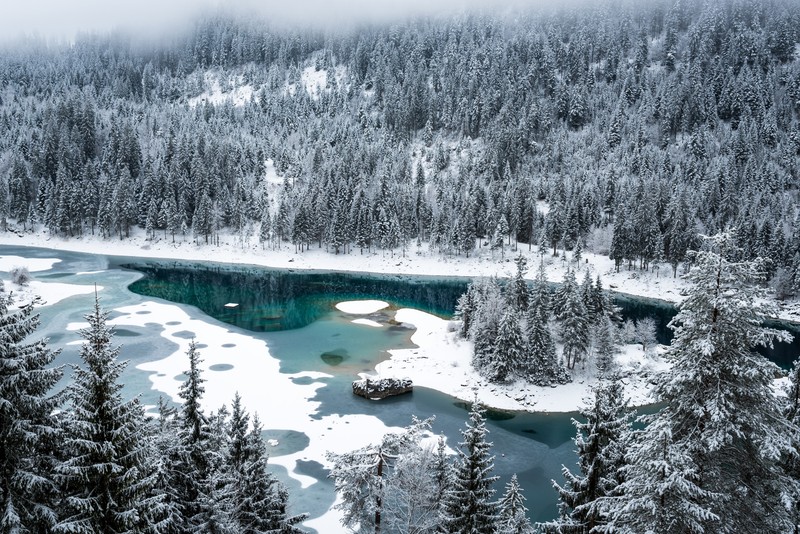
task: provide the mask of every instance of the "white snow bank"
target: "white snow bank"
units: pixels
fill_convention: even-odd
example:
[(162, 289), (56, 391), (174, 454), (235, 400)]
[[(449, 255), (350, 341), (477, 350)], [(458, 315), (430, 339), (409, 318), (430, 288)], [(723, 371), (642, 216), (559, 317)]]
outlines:
[[(376, 365), (376, 375), (382, 377), (410, 377), (416, 386), (431, 388), (468, 402), (476, 397), (485, 405), (494, 408), (507, 410), (549, 412), (565, 412), (578, 410), (583, 404), (583, 400), (590, 392), (590, 387), (597, 382), (592, 365), (587, 365), (587, 369), (575, 369), (575, 380), (571, 383), (554, 387), (540, 387), (521, 381), (508, 384), (493, 384), (482, 378), (471, 366), (472, 343), (458, 338), (450, 327), (450, 322), (424, 312), (412, 309), (400, 309), (395, 316), (396, 321), (415, 325), (416, 331), (410, 339), (419, 348), (390, 350), (391, 358)], [(625, 388), (625, 393), (630, 399), (632, 405), (642, 405), (652, 402), (650, 380), (655, 373), (667, 367), (659, 352), (651, 356), (646, 356), (639, 346), (630, 345), (618, 356), (617, 361)]]
[(383, 326), (379, 323), (368, 319), (362, 319), (364, 318), (360, 319), (356, 319), (352, 321), (352, 323), (362, 325), (378, 328), (380, 328)]
[(51, 269), (55, 264), (61, 262), (61, 259), (51, 258), (26, 258), (14, 255), (2, 255), (0, 258), (0, 271), (9, 272), (16, 267), (26, 267), (31, 272), (43, 271)]
[[(42, 299), (41, 305), (53, 305), (72, 296), (90, 294), (95, 291), (95, 285), (85, 285), (49, 282), (44, 282), (36, 280), (31, 281), (27, 286), (22, 286), (12, 283), (8, 280), (4, 280), (6, 286), (6, 291), (12, 292), (14, 297), (14, 304), (20, 306), (30, 302), (37, 296)], [(101, 291), (104, 287), (96, 286), (97, 291)]]
[(358, 301), (349, 301), (341, 302), (335, 305), (336, 309), (345, 313), (357, 315), (365, 315), (377, 312), (389, 306), (387, 302), (376, 300), (362, 300)]

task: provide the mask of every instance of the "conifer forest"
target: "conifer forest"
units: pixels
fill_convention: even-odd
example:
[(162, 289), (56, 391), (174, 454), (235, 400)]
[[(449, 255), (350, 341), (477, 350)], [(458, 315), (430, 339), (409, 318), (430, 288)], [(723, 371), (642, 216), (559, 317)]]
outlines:
[[(515, 4), (354, 22), (344, 25), (285, 23), (224, 8), (205, 11), (159, 39), (120, 31), (82, 32), (67, 41), (30, 36), (0, 41), (0, 234), (67, 240), (190, 242), (213, 253), (220, 240), (234, 240), (268, 255), (278, 250), (352, 257), (428, 255), (455, 263), (481, 256), (516, 269), (509, 279), (475, 278), (452, 308), (454, 337), (472, 348), (471, 366), (489, 383), (520, 381), (543, 389), (575, 381), (575, 369), (593, 365), (600, 377), (574, 420), (577, 465), (566, 465), (551, 489), (558, 499), (558, 516), (547, 522), (531, 521), (526, 504), (537, 498), (514, 477), (506, 483), (493, 474), (493, 444), (482, 402), (470, 401), (458, 443), (438, 436), (435, 419), (419, 419), (361, 449), (327, 455), (342, 532), (487, 534), (800, 533), (800, 363), (782, 370), (757, 351), (792, 338), (772, 323), (782, 303), (800, 300), (800, 3), (796, 0), (604, 0)], [(0, 294), (0, 534), (49, 533), (305, 533), (306, 512), (288, 507), (290, 493), (272, 472), (262, 431), (271, 414), (251, 412), (238, 396), (225, 407), (204, 404), (203, 345), (190, 342), (179, 403), (164, 400), (153, 418), (136, 398), (122, 394), (121, 374), (127, 365), (99, 293), (86, 313), (78, 366), (56, 365), (60, 346), (38, 336), (40, 299), (19, 299), (7, 281)], [(664, 356), (668, 368), (650, 378), (656, 409), (638, 413), (625, 396), (614, 360), (625, 343), (656, 351), (652, 320), (625, 321), (601, 277), (579, 272), (584, 254), (611, 259), (614, 270), (686, 280)], [(557, 287), (547, 280), (543, 258), (573, 259)], [(520, 251), (538, 251), (538, 264)]]

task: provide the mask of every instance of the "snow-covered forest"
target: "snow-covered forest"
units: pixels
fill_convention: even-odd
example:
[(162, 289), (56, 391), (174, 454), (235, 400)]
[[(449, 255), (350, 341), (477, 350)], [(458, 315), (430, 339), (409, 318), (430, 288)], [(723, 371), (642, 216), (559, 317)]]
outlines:
[[(322, 249), (333, 255), (440, 255), (456, 261), (482, 252), (501, 262), (517, 256), (516, 278), (476, 281), (458, 302), (454, 328), (474, 345), (473, 366), (492, 383), (521, 379), (544, 388), (571, 381), (576, 363), (596, 365), (600, 379), (575, 425), (578, 462), (553, 483), (560, 500), (559, 516), (549, 523), (531, 525), (516, 477), (497, 495), (484, 410), (475, 397), (460, 444), (435, 440), (433, 420), (420, 421), (363, 449), (329, 456), (343, 526), (357, 532), (546, 533), (798, 532), (800, 520), (800, 363), (777, 389), (774, 378), (787, 374), (753, 351), (787, 337), (763, 323), (776, 315), (774, 300), (800, 296), (800, 3), (793, 0), (625, 1), (515, 8), (496, 15), (477, 12), (355, 24), (345, 29), (287, 26), (221, 11), (204, 14), (188, 28), (159, 41), (115, 34), (83, 34), (63, 43), (30, 38), (0, 47), (0, 232), (124, 240), (139, 232), (154, 242), (192, 241), (212, 251), (224, 234), (266, 255), (279, 248)], [(230, 410), (203, 411), (199, 352), (192, 341), (178, 408), (161, 405), (158, 419), (148, 418), (137, 400), (123, 400), (118, 379), (124, 367), (99, 302), (88, 315), (79, 366), (67, 391), (53, 391), (66, 369), (52, 366), (57, 348), (35, 339), (37, 303), (20, 305), (0, 290), (0, 532), (301, 532), (304, 516), (287, 513), (288, 492), (268, 470), (261, 420), (234, 398)], [(651, 379), (659, 411), (639, 418), (628, 405), (613, 364), (622, 328), (600, 278), (578, 280), (570, 267), (559, 290), (551, 294), (542, 266), (533, 286), (524, 279), (529, 266), (516, 250), (535, 248), (540, 254), (569, 255), (577, 268), (585, 251), (611, 258), (617, 270), (649, 270), (663, 263), (688, 280), (665, 358), (670, 368)], [(626, 342), (653, 344), (652, 325), (644, 321)]]
[(123, 240), (137, 224), (154, 239), (190, 239), (211, 244), (223, 230), (268, 249), (282, 242), (352, 254), (371, 249), (403, 251), (418, 244), (444, 255), (470, 255), (480, 246), (499, 250), (521, 243), (611, 255), (619, 267), (646, 269), (655, 262), (668, 262), (676, 269), (699, 236), (731, 228), (744, 258), (770, 257), (769, 273), (781, 297), (797, 292), (800, 237), (797, 208), (800, 76), (796, 55), (800, 10), (794, 1), (605, 3), (562, 9), (524, 10), (503, 16), (467, 15), (368, 25), (340, 31), (271, 27), (267, 22), (217, 14), (159, 45), (112, 35), (83, 35), (67, 46), (32, 40), (5, 47), (0, 58), (0, 212), (4, 228), (22, 233), (41, 226), (62, 237), (94, 233)]

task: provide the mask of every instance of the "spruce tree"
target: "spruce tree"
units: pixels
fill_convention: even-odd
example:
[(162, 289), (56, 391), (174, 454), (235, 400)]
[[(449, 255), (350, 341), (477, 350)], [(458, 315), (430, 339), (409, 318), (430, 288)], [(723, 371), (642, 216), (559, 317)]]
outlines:
[(523, 371), (528, 380), (539, 386), (548, 386), (554, 383), (566, 383), (571, 380), (568, 373), (558, 361), (555, 344), (543, 309), (532, 305), (528, 310), (525, 327), (526, 349)]
[(625, 437), (630, 427), (631, 416), (622, 393), (622, 387), (618, 377), (612, 377), (593, 388), (593, 396), (581, 414), (587, 421), (572, 420), (577, 432), (574, 440), (579, 460), (580, 474), (574, 474), (565, 466), (561, 469), (565, 479), (564, 485), (552, 482), (559, 494), (560, 515), (558, 520), (547, 527), (548, 531), (557, 532), (564, 530), (588, 533), (604, 524), (607, 518), (602, 508), (603, 498), (612, 494), (620, 481), (620, 471), (624, 464), (624, 449)]
[(492, 486), (498, 477), (490, 475), (494, 466), (493, 462), (494, 458), (491, 454), (491, 442), (486, 442), (485, 410), (476, 400), (472, 406), (466, 429), (462, 431), (463, 440), (460, 445), (453, 473), (452, 483), (444, 498), (442, 530), (449, 534), (494, 534), (499, 513), (498, 506), (492, 499), (494, 492)]
[(240, 532), (248, 534), (257, 534), (277, 532), (284, 534), (291, 534), (304, 532), (296, 526), (306, 518), (306, 514), (288, 515), (287, 510), (288, 492), (272, 473), (268, 471), (266, 446), (262, 437), (262, 425), (256, 414), (252, 422), (252, 428), (245, 438), (244, 449), (244, 460), (239, 473), (240, 477), (237, 483), (239, 490), (235, 497), (234, 515)]
[(93, 312), (86, 316), (89, 326), (80, 333), (86, 339), (79, 352), (84, 366), (76, 368), (69, 392), (70, 409), (65, 422), (66, 427), (65, 452), (68, 457), (56, 470), (63, 496), (63, 517), (55, 528), (56, 532), (117, 533), (146, 531), (154, 522), (153, 514), (159, 510), (163, 496), (152, 494), (155, 483), (154, 462), (142, 406), (136, 398), (126, 401), (121, 396), (122, 385), (118, 380), (127, 363), (116, 360), (120, 348), (112, 346), (113, 332), (106, 324), (108, 313), (102, 311), (97, 296)]
[(60, 440), (60, 430), (52, 414), (62, 399), (62, 394), (51, 391), (62, 375), (62, 367), (49, 367), (58, 353), (50, 350), (45, 340), (27, 341), (39, 325), (39, 316), (33, 312), (37, 300), (22, 306), (16, 313), (8, 309), (13, 303), (12, 295), (6, 294), (0, 280), (0, 529), (1, 533), (46, 531), (56, 522), (55, 502), (56, 488), (51, 476), (55, 460), (55, 451), (49, 447)]
[(523, 375), (522, 371), (525, 357), (526, 349), (518, 314), (510, 307), (502, 317), (494, 344), (494, 353), (490, 363), (484, 372), (492, 382), (507, 382), (516, 377)]
[(499, 503), (499, 515), (497, 527), (497, 531), (504, 534), (532, 534), (533, 528), (527, 516), (527, 509), (524, 504), (525, 499), (515, 473), (506, 487), (505, 492)]
[[(654, 389), (657, 399), (665, 405), (652, 419), (637, 441), (643, 444), (665, 443), (648, 457), (646, 445), (639, 445), (633, 469), (641, 471), (658, 467), (657, 462), (676, 455), (674, 465), (666, 464), (659, 475), (683, 474), (681, 509), (692, 510), (697, 527), (724, 532), (786, 532), (794, 528), (787, 509), (782, 503), (792, 501), (792, 485), (780, 466), (782, 458), (792, 454), (793, 441), (798, 432), (797, 426), (783, 417), (771, 385), (777, 367), (755, 351), (755, 347), (790, 338), (788, 334), (763, 326), (764, 318), (774, 315), (775, 310), (762, 286), (764, 271), (759, 261), (732, 261), (726, 258), (738, 256), (728, 233), (708, 238), (708, 249), (697, 253), (687, 278), (691, 286), (678, 314), (670, 324), (676, 334), (667, 355), (671, 368), (659, 377)], [(650, 484), (642, 487), (641, 493), (624, 495), (613, 514), (620, 529), (630, 518), (623, 512), (632, 499), (660, 499), (658, 486)]]
[(517, 312), (521, 313), (527, 310), (530, 298), (528, 285), (524, 278), (527, 271), (527, 263), (524, 257), (520, 254), (515, 258), (516, 270), (515, 274), (506, 289), (506, 299), (510, 307)]
[[(790, 495), (789, 513), (791, 522), (795, 525), (793, 533), (797, 534), (800, 530), (800, 436), (793, 436), (793, 447), (784, 457), (782, 464), (784, 470), (794, 483), (794, 493)], [(784, 400), (783, 411), (784, 416), (790, 424), (800, 427), (800, 358), (794, 362), (789, 374), (789, 382), (785, 389), (786, 396)]]
[(204, 413), (200, 402), (204, 392), (200, 355), (195, 340), (191, 340), (187, 352), (189, 359), (189, 370), (185, 371), (187, 379), (180, 387), (178, 396), (184, 400), (179, 415), (180, 424), (178, 433), (179, 445), (174, 457), (174, 468), (176, 472), (174, 483), (181, 507), (181, 513), (185, 522), (185, 528), (197, 528), (204, 522), (209, 502), (209, 480), (212, 470), (211, 460), (207, 446), (209, 438), (208, 418)]
[(719, 532), (719, 516), (712, 511), (709, 504), (721, 496), (701, 487), (703, 467), (697, 464), (685, 448), (674, 440), (670, 425), (664, 420), (643, 417), (642, 421), (649, 424), (644, 432), (633, 434), (626, 457), (627, 464), (620, 470), (623, 481), (614, 492), (600, 499), (596, 505), (606, 522), (598, 528), (598, 532), (633, 534), (645, 532), (671, 534)]
[(589, 341), (589, 324), (586, 309), (574, 283), (574, 276), (568, 272), (565, 276), (565, 281), (557, 295), (556, 317), (559, 322), (560, 333), (563, 346), (563, 355), (567, 368), (574, 369), (576, 363), (584, 360), (587, 354)]

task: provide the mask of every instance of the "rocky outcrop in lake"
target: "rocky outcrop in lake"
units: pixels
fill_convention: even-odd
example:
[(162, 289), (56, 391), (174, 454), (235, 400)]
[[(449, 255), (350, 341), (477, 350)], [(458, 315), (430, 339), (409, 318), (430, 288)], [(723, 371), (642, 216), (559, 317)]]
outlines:
[(353, 394), (373, 400), (382, 399), (391, 396), (409, 393), (413, 390), (413, 385), (411, 380), (407, 378), (390, 378), (372, 379), (366, 378), (352, 382)]

